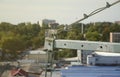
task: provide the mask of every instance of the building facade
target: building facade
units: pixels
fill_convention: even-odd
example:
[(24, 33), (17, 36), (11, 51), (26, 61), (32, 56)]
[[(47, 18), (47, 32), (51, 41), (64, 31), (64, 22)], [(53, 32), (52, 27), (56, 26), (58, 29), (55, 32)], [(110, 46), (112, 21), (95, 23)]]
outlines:
[(120, 32), (111, 32), (110, 35), (110, 42), (115, 42), (120, 43)]
[(56, 21), (55, 20), (47, 19), (43, 19), (40, 23), (40, 27), (43, 27), (43, 23), (44, 25), (48, 25), (52, 23), (56, 23)]
[(46, 52), (45, 51), (37, 50), (33, 50), (29, 51), (30, 52), (26, 55), (26, 59), (29, 60), (34, 60), (36, 62), (44, 62), (42, 63), (47, 62), (48, 58), (48, 56)]

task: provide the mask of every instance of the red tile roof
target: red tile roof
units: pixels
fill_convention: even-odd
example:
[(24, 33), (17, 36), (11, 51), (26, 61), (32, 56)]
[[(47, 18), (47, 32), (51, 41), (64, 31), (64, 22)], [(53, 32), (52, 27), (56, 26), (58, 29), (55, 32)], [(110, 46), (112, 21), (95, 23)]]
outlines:
[(11, 70), (11, 76), (13, 77), (17, 75), (22, 76), (28, 77), (28, 73), (22, 69), (18, 68), (20, 69), (15, 69)]

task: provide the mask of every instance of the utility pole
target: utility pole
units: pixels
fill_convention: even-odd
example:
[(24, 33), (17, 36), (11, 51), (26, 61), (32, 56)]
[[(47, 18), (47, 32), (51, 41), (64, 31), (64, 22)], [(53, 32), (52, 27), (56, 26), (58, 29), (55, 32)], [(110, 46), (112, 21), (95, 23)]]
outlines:
[(85, 25), (81, 24), (81, 32), (83, 35), (84, 31), (84, 26)]

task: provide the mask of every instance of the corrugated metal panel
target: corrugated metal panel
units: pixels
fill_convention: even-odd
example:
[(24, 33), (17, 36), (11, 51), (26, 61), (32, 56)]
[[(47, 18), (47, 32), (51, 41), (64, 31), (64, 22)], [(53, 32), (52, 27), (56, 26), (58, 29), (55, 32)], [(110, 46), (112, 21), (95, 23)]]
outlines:
[(61, 77), (120, 77), (120, 68), (118, 67), (103, 67), (105, 66), (101, 67), (103, 66), (98, 67), (94, 66), (96, 67), (92, 67), (82, 66), (84, 67), (80, 66), (82, 67), (69, 67), (69, 69), (63, 70), (61, 70)]
[[(120, 45), (116, 44), (114, 44), (113, 47), (114, 52), (116, 52), (120, 53)], [(120, 43), (119, 42), (119, 44), (120, 44)]]

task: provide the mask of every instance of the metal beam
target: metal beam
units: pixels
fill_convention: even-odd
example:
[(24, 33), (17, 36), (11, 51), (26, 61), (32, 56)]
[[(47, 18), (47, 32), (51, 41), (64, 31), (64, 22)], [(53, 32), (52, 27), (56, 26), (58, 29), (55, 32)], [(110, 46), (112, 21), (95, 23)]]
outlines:
[(90, 41), (86, 41), (72, 40), (54, 40), (50, 41), (50, 39), (48, 42), (48, 38), (45, 42), (45, 48), (49, 50), (53, 50), (55, 48), (62, 48), (71, 49), (82, 50), (86, 50), (99, 51), (108, 52), (112, 52), (119, 53), (120, 51), (120, 43), (116, 43), (104, 42), (100, 42)]

